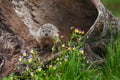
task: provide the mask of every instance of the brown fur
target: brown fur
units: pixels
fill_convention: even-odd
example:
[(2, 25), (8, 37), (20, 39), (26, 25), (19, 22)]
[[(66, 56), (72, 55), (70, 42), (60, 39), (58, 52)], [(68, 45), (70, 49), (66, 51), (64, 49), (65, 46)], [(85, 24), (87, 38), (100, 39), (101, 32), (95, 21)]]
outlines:
[(53, 45), (53, 40), (49, 38), (42, 38), (39, 42), (39, 44), (41, 48), (42, 49), (47, 48), (51, 48)]

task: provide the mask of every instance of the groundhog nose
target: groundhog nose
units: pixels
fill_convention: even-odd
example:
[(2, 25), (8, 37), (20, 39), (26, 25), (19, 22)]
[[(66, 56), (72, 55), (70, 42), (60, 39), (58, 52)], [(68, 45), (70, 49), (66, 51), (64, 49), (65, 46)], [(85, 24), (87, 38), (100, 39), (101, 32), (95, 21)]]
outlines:
[(48, 33), (45, 33), (46, 38), (48, 35)]

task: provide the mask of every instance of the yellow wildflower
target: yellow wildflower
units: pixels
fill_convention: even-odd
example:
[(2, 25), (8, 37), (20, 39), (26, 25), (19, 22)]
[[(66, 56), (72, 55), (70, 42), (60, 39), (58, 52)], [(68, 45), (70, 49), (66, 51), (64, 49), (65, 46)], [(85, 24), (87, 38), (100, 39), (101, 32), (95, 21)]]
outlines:
[(32, 62), (32, 58), (29, 58), (28, 61), (30, 64)]
[(81, 33), (83, 36), (84, 32), (84, 31), (82, 31)]
[(26, 51), (22, 50), (21, 52), (24, 57), (28, 56), (27, 55)]
[(59, 34), (57, 33), (56, 32), (55, 37), (59, 37)]
[(29, 67), (27, 65), (26, 70), (29, 71)]
[(50, 65), (49, 64), (49, 68), (52, 68), (54, 66)]
[(69, 59), (64, 59), (65, 62), (69, 61), (67, 60)]
[(19, 58), (19, 62), (23, 61), (21, 60), (23, 59)]
[(82, 34), (81, 30), (80, 32), (79, 30), (79, 34)]
[(33, 49), (29, 52), (32, 54), (35, 54), (35, 51)]
[(23, 56), (26, 57), (28, 55), (25, 53), (23, 53)]
[(57, 58), (57, 62), (58, 61), (61, 59)]
[(63, 49), (65, 46), (63, 43), (62, 45)]
[(33, 77), (34, 76), (33, 72), (30, 72), (31, 77)]
[(62, 62), (58, 62), (61, 64), (62, 64)]
[(66, 49), (71, 50), (71, 48), (69, 47)]
[(79, 30), (77, 29), (74, 30), (75, 33), (79, 33)]
[(80, 49), (80, 53), (83, 55), (84, 54), (84, 50), (82, 49)]
[(20, 62), (21, 62), (23, 58), (21, 55), (18, 59), (19, 61)]
[(81, 54), (84, 54), (84, 51), (81, 51)]
[(42, 68), (39, 68), (35, 71), (37, 72), (41, 72), (42, 70)]
[(55, 66), (54, 64), (53, 69), (56, 70), (56, 65)]
[(75, 50), (77, 48), (72, 48), (72, 50)]

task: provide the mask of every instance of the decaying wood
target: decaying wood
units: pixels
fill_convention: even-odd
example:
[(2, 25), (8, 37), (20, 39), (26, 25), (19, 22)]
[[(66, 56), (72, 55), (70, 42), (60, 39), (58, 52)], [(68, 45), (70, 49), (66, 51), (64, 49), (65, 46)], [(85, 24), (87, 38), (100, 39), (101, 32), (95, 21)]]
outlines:
[[(28, 50), (32, 48), (36, 48), (36, 46), (39, 50), (39, 46), (34, 36), (34, 34), (38, 28), (39, 29), (43, 24), (48, 23), (50, 23), (56, 26), (64, 37), (64, 39), (63, 37), (64, 42), (69, 40), (71, 33), (72, 32), (71, 27), (75, 27), (76, 29), (78, 27), (85, 31), (84, 45), (84, 49), (86, 53), (86, 56), (90, 59), (97, 62), (97, 64), (100, 64), (104, 62), (104, 58), (106, 50), (106, 47), (110, 40), (111, 35), (116, 36), (117, 36), (117, 33), (120, 29), (120, 22), (117, 17), (113, 16), (110, 11), (108, 11), (100, 1), (101, 0), (0, 0), (0, 53), (0, 69), (1, 69), (0, 73), (0, 77), (8, 75), (13, 71), (16, 69), (16, 65), (18, 56), (19, 56), (22, 49), (26, 50), (27, 49)], [(51, 57), (51, 54), (47, 54), (40, 56), (42, 57), (41, 59), (42, 61), (47, 60), (47, 57)], [(55, 53), (54, 57), (51, 58), (55, 58), (60, 55), (56, 54)], [(48, 52), (40, 51), (40, 53), (50, 53)], [(112, 33), (111, 31), (112, 28)]]
[(98, 0), (93, 0), (93, 2), (95, 5), (98, 11), (98, 17), (97, 17), (95, 22), (88, 31), (85, 35), (85, 40), (84, 38), (85, 43), (88, 43), (84, 45), (86, 46), (89, 45), (91, 49), (90, 51), (88, 51), (88, 48), (85, 47), (84, 49), (85, 51), (87, 50), (87, 53), (88, 55), (91, 54), (91, 50), (92, 50), (93, 53), (97, 56), (98, 56), (102, 57), (101, 61), (105, 56), (107, 54), (105, 54), (107, 51), (107, 44), (111, 41), (111, 37), (112, 35), (114, 39), (116, 38), (119, 31), (118, 29), (120, 26), (119, 27), (119, 22), (118, 18), (117, 18), (113, 15), (112, 15), (110, 11), (107, 10), (104, 6), (99, 0), (97, 1)]
[[(22, 49), (24, 45), (26, 46), (30, 46), (30, 41), (33, 41), (34, 39), (33, 37), (33, 40), (31, 36), (33, 35), (29, 35), (29, 32), (27, 28), (24, 24), (16, 14), (9, 0), (2, 0), (0, 4), (0, 36), (3, 37), (1, 41), (2, 41), (0, 45), (3, 45), (1, 46), (2, 48), (1, 53), (5, 62), (1, 61), (5, 64), (1, 67), (2, 72), (1, 70), (0, 75), (0, 77), (10, 74), (16, 67), (17, 59), (20, 54), (19, 54), (21, 49)], [(33, 42), (31, 46), (34, 45)], [(4, 46), (3, 44), (4, 42)]]

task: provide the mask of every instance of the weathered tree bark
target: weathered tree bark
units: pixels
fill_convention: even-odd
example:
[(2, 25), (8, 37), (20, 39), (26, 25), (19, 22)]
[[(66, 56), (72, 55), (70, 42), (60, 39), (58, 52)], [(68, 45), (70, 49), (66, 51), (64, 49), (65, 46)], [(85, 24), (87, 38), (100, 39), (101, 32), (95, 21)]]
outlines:
[(106, 9), (102, 3), (98, 0), (92, 0), (92, 1), (94, 4), (97, 10), (98, 14), (98, 15), (94, 23), (90, 28), (86, 34), (85, 35), (84, 44), (85, 42), (84, 47), (84, 49), (87, 54), (85, 55), (87, 56), (91, 57), (90, 56), (94, 59), (91, 60), (95, 61), (93, 60), (98, 60), (98, 61), (97, 65), (98, 64), (104, 63), (104, 58), (106, 54), (105, 54), (107, 51), (107, 44), (110, 43), (112, 36), (114, 39), (115, 40), (116, 39), (119, 31), (119, 26), (120, 28), (119, 21), (120, 23), (119, 19), (112, 14), (111, 13), (111, 12)]
[[(33, 37), (32, 39), (32, 35), (29, 34), (29, 31), (25, 25), (17, 15), (15, 12), (13, 7), (12, 6), (10, 1), (8, 0), (1, 0), (0, 5), (0, 35), (3, 40), (2, 40), (4, 44), (3, 45), (1, 43), (0, 45), (2, 45), (1, 47), (1, 51), (0, 49), (1, 55), (4, 58), (1, 58), (1, 63), (2, 65), (4, 65), (0, 67), (1, 69), (0, 77), (5, 76), (3, 75), (8, 75), (12, 71), (14, 70), (16, 66), (15, 66), (17, 62), (17, 58), (18, 58), (20, 54), (19, 54), (21, 49), (26, 47), (29, 46), (33, 46), (34, 44), (32, 42), (33, 40), (35, 44), (35, 41)], [(2, 62), (2, 59), (6, 60), (4, 62), (4, 64), (2, 64), (3, 60)], [(30, 45), (31, 44), (33, 45)]]
[[(92, 60), (97, 60), (101, 61), (97, 64), (104, 62), (103, 59), (104, 54), (105, 56), (106, 47), (110, 40), (111, 32), (110, 32), (112, 28), (112, 35), (116, 36), (118, 31), (119, 31), (120, 23), (117, 17), (113, 16), (104, 6), (100, 1), (101, 0), (0, 0), (0, 53), (1, 51), (0, 58), (0, 67), (1, 71), (0, 73), (0, 77), (8, 75), (13, 71), (16, 69), (17, 62), (17, 58), (18, 58), (22, 49), (29, 49), (37, 46), (39, 48), (38, 44), (33, 36), (34, 36), (34, 32), (41, 26), (46, 23), (51, 23), (55, 25), (60, 31), (60, 32), (64, 37), (64, 41), (68, 41), (72, 32), (71, 27), (74, 26), (75, 28), (78, 27), (85, 31), (84, 45), (84, 49), (88, 58), (92, 58)], [(41, 58), (43, 59), (47, 57), (51, 55), (45, 55), (45, 56)]]

